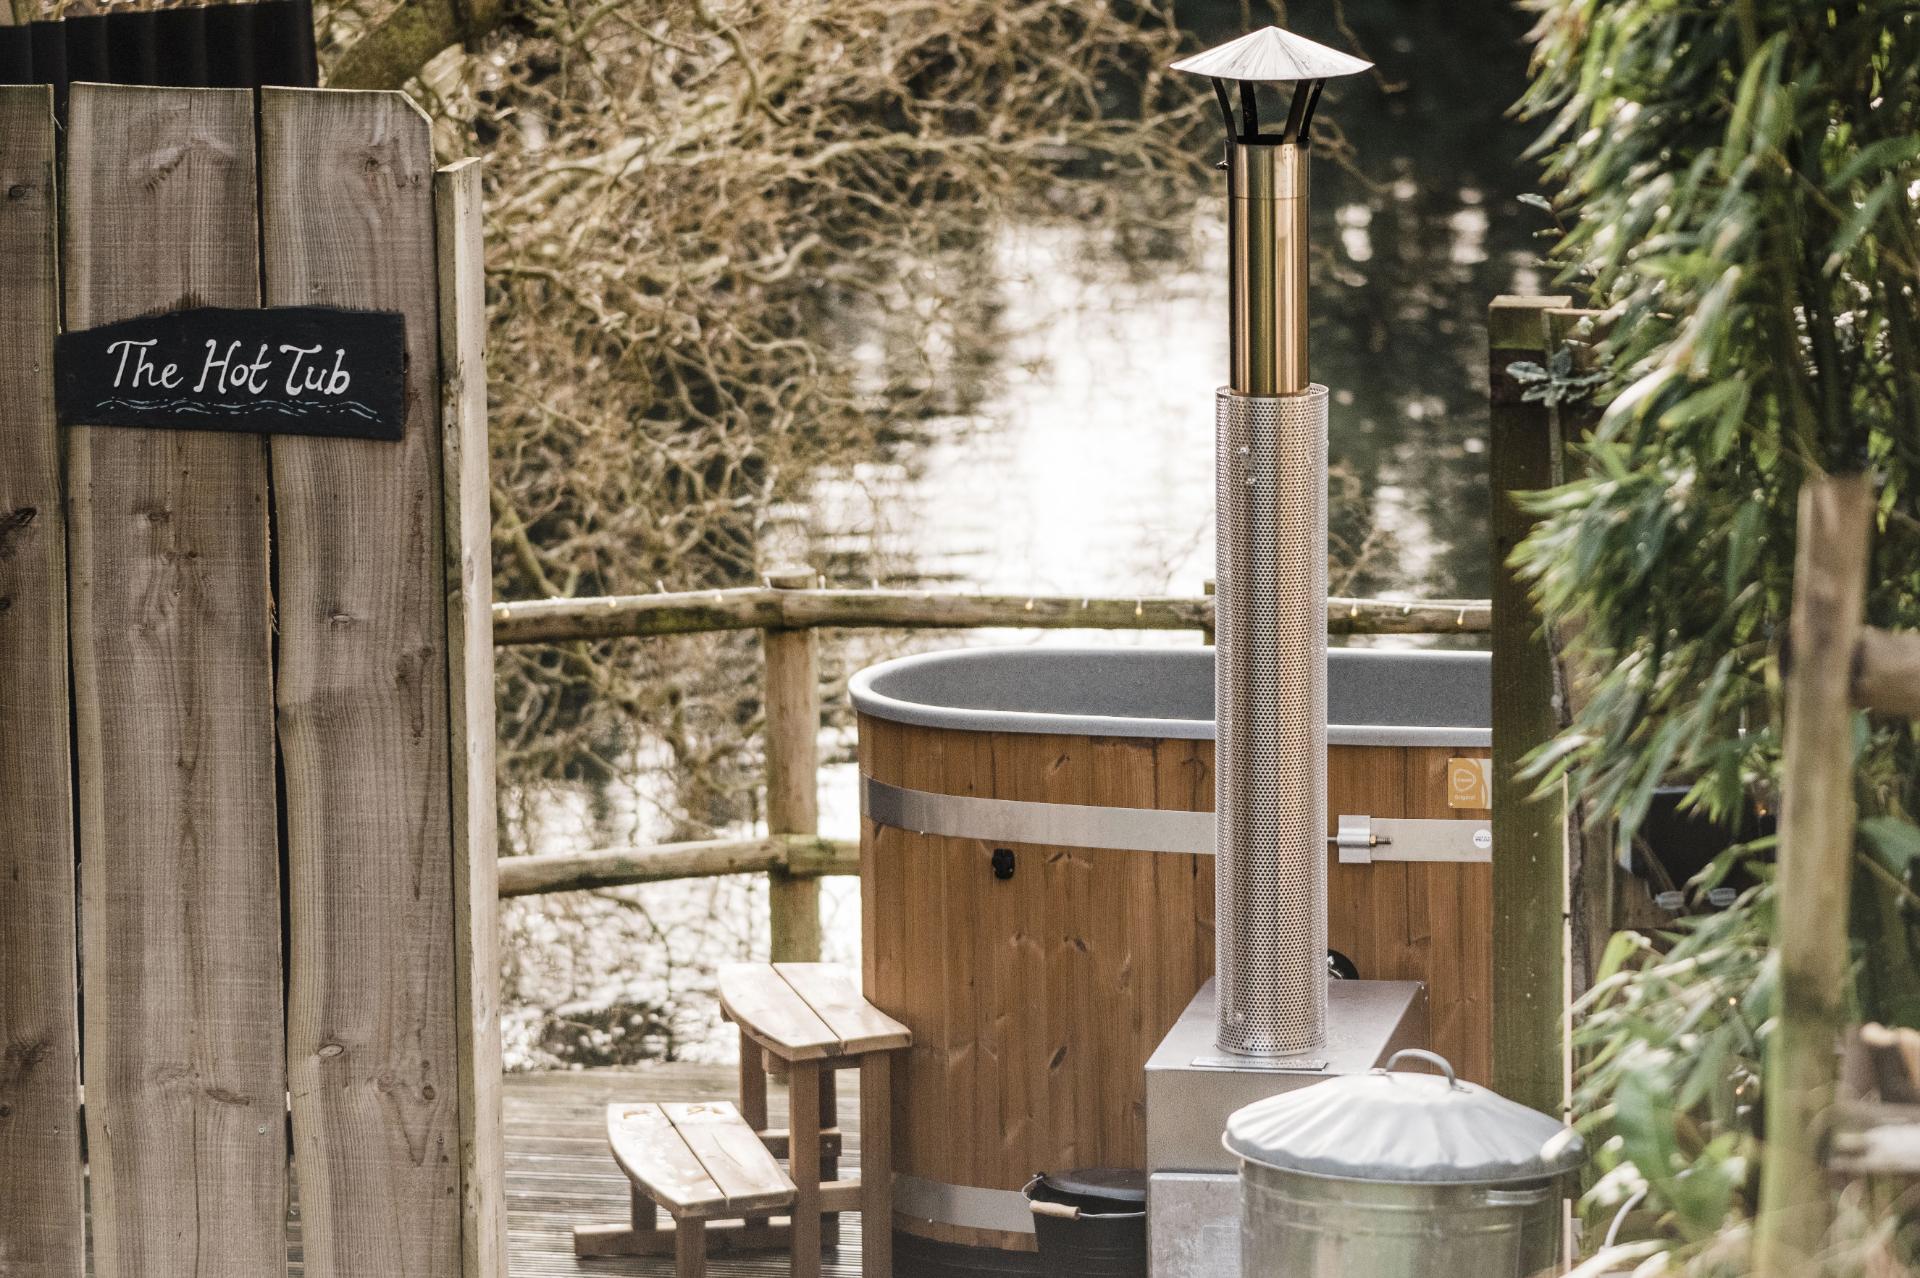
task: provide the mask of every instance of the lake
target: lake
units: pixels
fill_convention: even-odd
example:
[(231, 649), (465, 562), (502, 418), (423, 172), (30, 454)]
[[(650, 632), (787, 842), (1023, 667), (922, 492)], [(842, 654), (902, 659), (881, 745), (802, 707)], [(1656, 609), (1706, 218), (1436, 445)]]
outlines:
[[(993, 316), (950, 367), (964, 412), (901, 423), (894, 455), (816, 478), (807, 505), (771, 514), (799, 554), (833, 565), (836, 577), (1009, 592), (1115, 594), (1197, 593), (1212, 574), (1213, 392), (1227, 372), (1224, 179), (1196, 196), (1191, 226), (1145, 255), (1093, 226), (1011, 225), (994, 232), (993, 271), (965, 313)], [(1344, 16), (1380, 72), (1330, 89), (1320, 119), (1351, 147), (1352, 168), (1323, 155), (1313, 171), (1313, 373), (1331, 388), (1330, 457), (1335, 469), (1336, 591), (1404, 597), (1482, 597), (1488, 594), (1485, 312), (1497, 294), (1544, 292), (1551, 281), (1539, 259), (1546, 216), (1518, 198), (1535, 187), (1523, 152), (1534, 131), (1504, 115), (1525, 82), (1524, 17), (1504, 4), (1352, 3)], [(661, 1056), (725, 1057), (710, 995), (715, 964), (765, 951), (765, 885), (741, 877), (560, 897), (510, 905), (507, 1046), (515, 1066), (620, 1062)], [(609, 832), (660, 838), (664, 757), (641, 751), (629, 781), (598, 793), (555, 795), (543, 808), (533, 845), (557, 851), (604, 844)], [(850, 727), (842, 707), (823, 736), (822, 832), (847, 839), (858, 835)], [(858, 961), (857, 883), (825, 880), (826, 958)], [(838, 671), (945, 636), (836, 638), (825, 664)], [(1181, 17), (1208, 44), (1249, 29), (1237, 5), (1182, 6)], [(1331, 7), (1294, 5), (1292, 29), (1343, 48)], [(1088, 642), (1089, 635), (996, 633), (976, 642)], [(1110, 642), (1198, 642), (1197, 636), (1102, 636)]]

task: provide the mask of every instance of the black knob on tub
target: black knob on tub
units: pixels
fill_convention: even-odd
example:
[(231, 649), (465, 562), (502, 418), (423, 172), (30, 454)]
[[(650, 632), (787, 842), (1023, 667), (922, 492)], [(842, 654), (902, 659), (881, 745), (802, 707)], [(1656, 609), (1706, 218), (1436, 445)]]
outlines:
[(995, 878), (1002, 881), (1010, 880), (1015, 873), (1016, 863), (1015, 855), (1011, 849), (1003, 848), (995, 848), (991, 857), (991, 866)]

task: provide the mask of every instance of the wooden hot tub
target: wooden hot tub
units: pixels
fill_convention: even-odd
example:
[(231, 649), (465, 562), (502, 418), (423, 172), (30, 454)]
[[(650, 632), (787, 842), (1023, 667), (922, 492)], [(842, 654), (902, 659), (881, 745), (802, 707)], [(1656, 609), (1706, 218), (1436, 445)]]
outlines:
[[(904, 1264), (920, 1253), (927, 1271), (1016, 1269), (1034, 1241), (1020, 1189), (1035, 1172), (1093, 1166), (1144, 1167), (1144, 1062), (1213, 969), (1213, 650), (1006, 648), (933, 653), (876, 665), (853, 678), (862, 783), (862, 886), (865, 993), (912, 1029), (915, 1040), (895, 1093), (896, 1218)], [(1482, 770), (1489, 740), (1489, 665), (1485, 653), (1349, 650), (1329, 653), (1329, 817), (1488, 819)], [(1330, 846), (1329, 940), (1366, 978), (1426, 981), (1432, 1042), (1469, 1079), (1489, 1075), (1491, 866), (1469, 826), (1432, 826), (1458, 859), (1340, 863)]]

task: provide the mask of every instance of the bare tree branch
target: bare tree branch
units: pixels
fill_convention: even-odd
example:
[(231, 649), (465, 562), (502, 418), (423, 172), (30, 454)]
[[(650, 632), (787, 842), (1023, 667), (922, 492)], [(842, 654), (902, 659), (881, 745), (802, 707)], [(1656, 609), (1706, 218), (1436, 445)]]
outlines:
[(504, 0), (411, 0), (397, 5), (370, 26), (331, 65), (327, 80), (329, 87), (355, 89), (398, 89), (416, 76), (434, 57), (454, 44), (476, 41), (496, 30), (508, 16)]

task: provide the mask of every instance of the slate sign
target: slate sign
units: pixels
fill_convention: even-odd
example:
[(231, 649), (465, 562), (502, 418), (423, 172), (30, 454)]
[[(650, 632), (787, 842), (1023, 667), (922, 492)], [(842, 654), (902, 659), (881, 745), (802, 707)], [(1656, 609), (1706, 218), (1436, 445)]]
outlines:
[(211, 430), (400, 440), (405, 416), (405, 320), (401, 313), (293, 307), (256, 309), (201, 308), (144, 317), (59, 336), (56, 348), (57, 415), (64, 425)]

